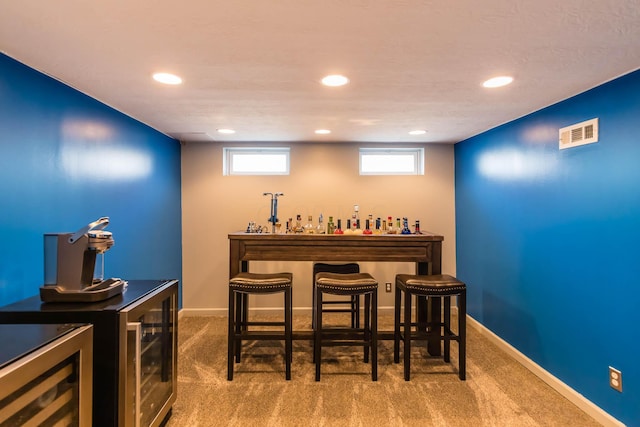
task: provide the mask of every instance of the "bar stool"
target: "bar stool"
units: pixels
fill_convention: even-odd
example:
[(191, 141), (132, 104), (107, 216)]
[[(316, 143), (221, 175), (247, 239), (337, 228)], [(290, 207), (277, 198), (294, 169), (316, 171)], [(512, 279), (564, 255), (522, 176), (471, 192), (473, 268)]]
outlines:
[[(323, 300), (323, 305), (341, 306), (338, 308), (323, 308), (323, 313), (351, 313), (351, 328), (360, 328), (360, 295), (350, 295), (347, 299), (327, 300)], [(360, 273), (359, 266), (357, 263), (338, 264), (314, 263), (313, 268), (313, 290), (312, 297), (313, 301), (312, 308), (312, 329), (316, 330), (316, 317), (315, 313), (316, 307), (315, 301), (316, 295), (316, 277), (317, 273), (324, 272), (347, 274)]]
[[(398, 274), (396, 280), (394, 315), (394, 363), (399, 363), (399, 354), (400, 340), (404, 341), (404, 377), (405, 381), (410, 381), (410, 364), (411, 340), (424, 340), (434, 336), (444, 343), (444, 361), (450, 363), (450, 340), (458, 341), (459, 355), (459, 380), (465, 380), (466, 376), (466, 285), (451, 275), (420, 275)], [(442, 298), (444, 302), (443, 321), (439, 319), (431, 319), (427, 331), (420, 331), (417, 322), (412, 323), (411, 316), (412, 299), (413, 295), (420, 297)], [(452, 296), (457, 296), (458, 318), (458, 333), (454, 334), (451, 329), (450, 321)], [(403, 291), (404, 293), (404, 318), (401, 323), (401, 308)], [(416, 326), (416, 330), (411, 329)]]
[[(228, 381), (233, 380), (234, 358), (236, 363), (240, 363), (242, 340), (285, 340), (285, 372), (286, 380), (291, 380), (292, 344), (292, 273), (275, 273), (261, 274), (242, 272), (230, 279), (229, 284), (228, 342)], [(284, 321), (279, 322), (257, 321), (249, 321), (247, 312), (248, 304), (248, 296), (252, 294), (269, 294), (284, 292)], [(249, 326), (280, 326), (285, 330), (250, 330)]]
[[(315, 301), (316, 329), (314, 333), (314, 359), (316, 370), (315, 380), (320, 381), (322, 346), (364, 346), (364, 362), (369, 363), (369, 351), (371, 355), (371, 369), (372, 381), (377, 381), (377, 295), (378, 283), (369, 273), (340, 274), (325, 272), (316, 274), (316, 297)], [(333, 327), (329, 328), (323, 326), (323, 298), (324, 294), (356, 296), (364, 295), (364, 324), (362, 328), (344, 327)]]

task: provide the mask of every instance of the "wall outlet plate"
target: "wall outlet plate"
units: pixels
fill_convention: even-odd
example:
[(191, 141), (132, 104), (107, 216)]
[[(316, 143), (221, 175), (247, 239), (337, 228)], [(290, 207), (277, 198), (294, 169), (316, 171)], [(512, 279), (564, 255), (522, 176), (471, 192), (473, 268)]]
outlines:
[(392, 291), (391, 282), (386, 282), (385, 285), (385, 290), (388, 294), (389, 293)]
[(619, 392), (622, 392), (622, 372), (610, 366), (609, 367), (609, 383), (611, 387)]

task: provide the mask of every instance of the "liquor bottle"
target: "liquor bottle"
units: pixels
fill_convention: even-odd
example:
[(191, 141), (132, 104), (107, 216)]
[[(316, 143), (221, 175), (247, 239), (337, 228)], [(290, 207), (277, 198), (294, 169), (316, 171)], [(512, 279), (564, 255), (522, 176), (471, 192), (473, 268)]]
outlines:
[(397, 217), (396, 220), (396, 234), (400, 234), (402, 230), (402, 227), (401, 222), (399, 217)]
[(337, 219), (337, 227), (334, 232), (333, 234), (341, 235), (345, 234), (344, 233), (341, 226), (341, 219)]
[(387, 222), (387, 221), (383, 219), (381, 220), (382, 230), (381, 229), (383, 235), (388, 233)]
[(299, 213), (296, 217), (296, 223), (293, 229), (294, 233), (303, 233), (304, 231), (304, 229), (301, 223), (301, 216)]
[(312, 219), (312, 215), (308, 215), (308, 221), (304, 226), (304, 233), (307, 234), (314, 234), (315, 230), (315, 226), (313, 224)]
[(381, 225), (381, 219), (379, 218), (378, 217), (375, 221), (375, 227), (373, 231), (373, 234), (378, 235), (382, 234), (382, 231), (380, 227)]
[(371, 229), (370, 228), (370, 221), (371, 220), (367, 219), (365, 225), (365, 229), (362, 234), (365, 235), (372, 235), (373, 233)]
[(360, 220), (358, 219), (356, 219), (356, 226), (354, 230), (354, 234), (358, 235), (362, 235), (363, 233), (363, 231), (360, 226)]
[(329, 216), (329, 220), (328, 220), (326, 233), (329, 234), (334, 234), (336, 229), (335, 225), (333, 221), (333, 216)]
[(345, 229), (343, 234), (347, 235), (348, 234), (352, 234), (354, 233), (352, 228), (351, 227), (351, 220), (349, 219), (347, 219), (347, 225)]
[(325, 234), (326, 232), (323, 222), (323, 217), (322, 212), (319, 216), (318, 220), (318, 224), (315, 229), (315, 234)]
[(407, 217), (403, 217), (403, 227), (401, 233), (407, 235), (412, 234), (408, 224), (408, 219)]
[(293, 233), (293, 219), (290, 217), (286, 223), (286, 233)]
[(399, 230), (396, 230), (393, 225), (392, 217), (390, 215), (388, 218), (388, 228), (387, 233), (390, 234), (397, 234)]
[(415, 223), (414, 229), (415, 229), (414, 233), (417, 234), (422, 234), (420, 228), (420, 224), (419, 220), (416, 220)]

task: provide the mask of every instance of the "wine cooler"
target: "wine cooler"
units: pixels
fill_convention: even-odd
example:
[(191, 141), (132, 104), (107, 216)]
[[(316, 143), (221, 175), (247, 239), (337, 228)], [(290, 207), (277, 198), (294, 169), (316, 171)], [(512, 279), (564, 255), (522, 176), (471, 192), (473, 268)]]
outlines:
[(93, 325), (94, 338), (93, 351), (93, 417), (92, 426), (145, 427), (163, 425), (170, 416), (177, 390), (177, 370), (178, 280), (131, 280), (121, 294), (100, 302), (84, 303), (42, 303), (39, 297), (29, 298), (4, 307), (0, 307), (0, 323), (87, 323)]
[(0, 426), (84, 426), (91, 425), (92, 415), (92, 326), (52, 325), (0, 325), (0, 340), (3, 344), (0, 350)]
[(126, 321), (126, 345), (121, 346), (122, 363), (127, 366), (124, 395), (125, 419), (127, 426), (139, 427), (157, 425), (162, 420), (161, 415), (166, 414), (175, 399), (176, 383), (175, 377), (176, 361), (176, 311), (175, 302), (168, 296), (160, 292), (141, 303), (130, 308), (123, 309), (121, 313), (121, 324), (124, 331)]

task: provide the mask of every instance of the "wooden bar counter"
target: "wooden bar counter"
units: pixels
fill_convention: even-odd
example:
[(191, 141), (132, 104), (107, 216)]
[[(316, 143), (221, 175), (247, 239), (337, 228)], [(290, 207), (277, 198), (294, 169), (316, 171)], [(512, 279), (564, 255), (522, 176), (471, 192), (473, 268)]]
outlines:
[[(250, 233), (238, 232), (228, 234), (230, 245), (229, 278), (240, 272), (249, 272), (249, 261), (301, 261), (326, 262), (414, 262), (416, 266), (416, 274), (441, 274), (442, 248), (443, 236), (425, 232), (421, 234), (404, 235), (400, 234), (390, 235), (359, 235), (291, 234)], [(420, 321), (424, 320), (428, 313), (428, 318), (440, 319), (440, 303), (434, 300), (429, 309), (424, 305), (420, 311)], [(428, 344), (429, 354), (440, 355), (440, 341)]]

